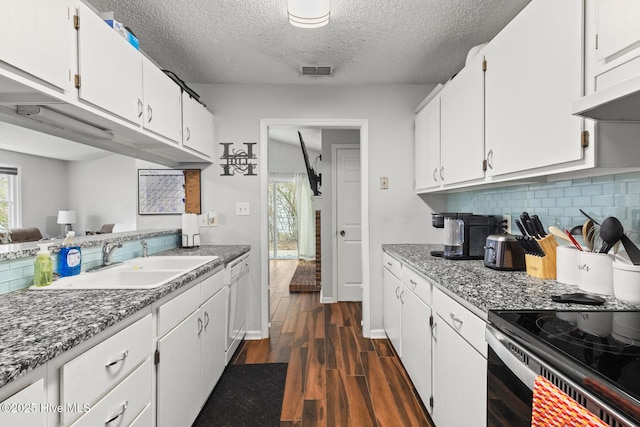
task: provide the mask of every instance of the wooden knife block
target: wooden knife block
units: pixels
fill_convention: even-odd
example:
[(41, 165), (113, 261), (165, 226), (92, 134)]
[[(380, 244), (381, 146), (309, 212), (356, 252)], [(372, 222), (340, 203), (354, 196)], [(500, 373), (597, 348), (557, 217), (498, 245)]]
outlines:
[(526, 270), (528, 275), (543, 279), (556, 279), (556, 248), (558, 245), (554, 235), (547, 235), (547, 236), (537, 241), (546, 255), (542, 257), (531, 255), (525, 255)]

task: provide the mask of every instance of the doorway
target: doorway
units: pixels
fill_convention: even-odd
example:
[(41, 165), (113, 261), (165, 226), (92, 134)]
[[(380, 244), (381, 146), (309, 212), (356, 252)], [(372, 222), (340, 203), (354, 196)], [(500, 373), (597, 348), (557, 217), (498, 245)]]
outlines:
[[(349, 129), (358, 130), (361, 148), (360, 152), (361, 166), (360, 174), (361, 180), (360, 196), (361, 206), (361, 224), (362, 236), (360, 257), (362, 266), (362, 288), (363, 334), (368, 337), (371, 331), (370, 318), (370, 299), (368, 282), (369, 274), (369, 262), (368, 183), (366, 178), (368, 174), (368, 121), (363, 119), (262, 119), (260, 134), (260, 152), (264, 153), (261, 157), (259, 174), (260, 178), (262, 210), (261, 208), (261, 251), (264, 255), (261, 260), (261, 311), (262, 337), (268, 337), (270, 316), (269, 302), (269, 230), (268, 208), (269, 204), (269, 175), (268, 168), (270, 160), (268, 154), (269, 129), (295, 129), (302, 128), (323, 130), (332, 129)], [(333, 279), (332, 275), (323, 275), (323, 285), (320, 297), (322, 303), (336, 302), (338, 298), (337, 282)], [(331, 240), (335, 244), (336, 236)]]

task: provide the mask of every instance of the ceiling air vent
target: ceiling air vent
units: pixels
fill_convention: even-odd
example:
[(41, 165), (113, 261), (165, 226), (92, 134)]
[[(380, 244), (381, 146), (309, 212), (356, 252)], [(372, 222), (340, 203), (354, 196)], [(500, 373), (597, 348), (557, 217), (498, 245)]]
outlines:
[(332, 76), (332, 68), (329, 66), (302, 66), (302, 75), (307, 76)]

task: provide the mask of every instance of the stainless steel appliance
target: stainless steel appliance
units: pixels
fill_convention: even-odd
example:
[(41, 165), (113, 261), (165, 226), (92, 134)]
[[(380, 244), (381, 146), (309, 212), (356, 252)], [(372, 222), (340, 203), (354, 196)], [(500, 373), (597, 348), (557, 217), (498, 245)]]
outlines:
[(520, 245), (516, 239), (516, 235), (506, 234), (496, 234), (490, 235), (486, 238), (484, 260), (484, 265), (490, 268), (498, 270), (518, 271), (522, 271), (526, 269), (524, 249)]
[(490, 311), (486, 335), (488, 345), (487, 402), (487, 426), (530, 426), (534, 382), (538, 375), (542, 375), (579, 404), (600, 418), (607, 424), (614, 427), (640, 426), (640, 311)]
[(449, 259), (483, 259), (485, 254), (484, 248), (487, 236), (497, 233), (497, 221), (496, 216), (490, 215), (475, 215), (459, 214), (455, 216), (446, 216), (444, 219), (444, 250), (443, 257)]

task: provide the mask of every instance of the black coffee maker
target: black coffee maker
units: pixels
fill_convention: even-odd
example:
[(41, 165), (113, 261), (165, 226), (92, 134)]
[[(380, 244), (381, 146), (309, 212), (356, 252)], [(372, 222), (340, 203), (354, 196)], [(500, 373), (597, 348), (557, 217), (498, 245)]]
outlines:
[(497, 234), (498, 228), (497, 217), (493, 215), (479, 215), (460, 213), (456, 215), (447, 214), (444, 218), (444, 246), (443, 257), (449, 259), (458, 259), (462, 260), (479, 259), (484, 259), (486, 239), (488, 235)]

